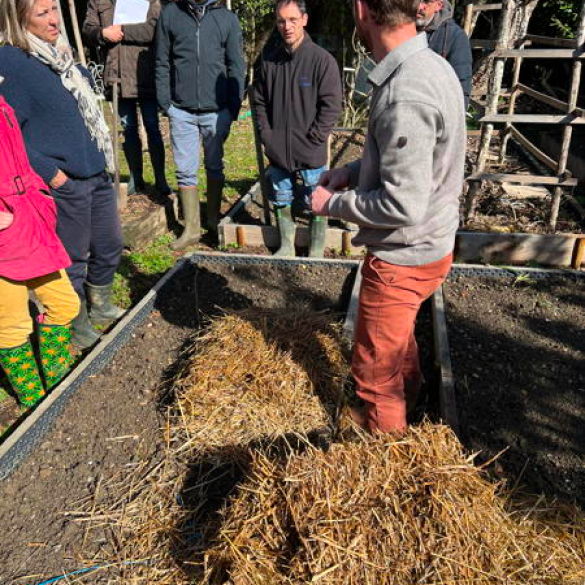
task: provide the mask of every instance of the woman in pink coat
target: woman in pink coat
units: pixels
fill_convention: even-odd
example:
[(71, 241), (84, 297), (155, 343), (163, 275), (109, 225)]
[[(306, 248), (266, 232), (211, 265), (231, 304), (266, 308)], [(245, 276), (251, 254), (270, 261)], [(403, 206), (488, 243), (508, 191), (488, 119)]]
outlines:
[[(19, 126), (11, 108), (0, 95), (0, 364), (20, 402), (28, 407), (36, 404), (46, 392), (62, 379), (71, 365), (70, 340), (70, 324), (79, 312), (79, 300), (64, 270), (71, 262), (56, 233), (56, 207), (53, 199), (46, 194), (49, 190), (42, 180), (30, 167)], [(39, 317), (39, 363), (36, 358), (29, 337), (33, 330), (33, 323), (28, 307), (30, 289), (34, 292), (46, 311)]]

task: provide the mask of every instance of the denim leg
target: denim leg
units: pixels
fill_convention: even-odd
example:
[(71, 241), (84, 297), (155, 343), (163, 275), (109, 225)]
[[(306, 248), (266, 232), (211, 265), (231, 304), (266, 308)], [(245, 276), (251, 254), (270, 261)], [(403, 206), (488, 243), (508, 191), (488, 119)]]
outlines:
[(170, 191), (165, 174), (165, 152), (159, 124), (158, 107), (157, 103), (155, 99), (139, 99), (139, 104), (147, 136), (149, 151), (155, 178), (155, 185), (157, 190), (162, 194), (168, 194)]
[(120, 98), (118, 102), (118, 110), (124, 134), (124, 141), (123, 148), (130, 172), (130, 178), (128, 188), (128, 192), (132, 194), (144, 185), (143, 172), (142, 145), (140, 138), (139, 131), (137, 111), (138, 103), (137, 99), (127, 98)]
[(199, 154), (199, 146), (200, 134), (197, 116), (172, 105), (169, 109), (169, 114), (173, 154), (176, 167), (176, 174), (179, 187), (197, 186), (198, 182)]
[(229, 135), (232, 119), (229, 110), (223, 109), (216, 113), (203, 114), (198, 116), (204, 151), (204, 161), (207, 174), (214, 179), (223, 180), (224, 178), (223, 168), (224, 146), (225, 141)]
[(271, 191), (270, 196), (275, 206), (280, 207), (292, 204), (294, 198), (293, 189), (293, 174), (284, 169), (271, 165), (266, 171), (266, 177), (271, 187)]
[(72, 261), (72, 265), (66, 269), (68, 275), (75, 290), (81, 299), (85, 299), (85, 293), (83, 285), (86, 279), (91, 235), (90, 229), (91, 221), (91, 189), (88, 181), (69, 179), (66, 183), (57, 189), (51, 188), (51, 194), (55, 200), (57, 207), (57, 233)]
[(310, 210), (311, 208), (311, 197), (313, 192), (318, 185), (321, 174), (328, 170), (328, 166), (327, 165), (314, 169), (303, 169), (298, 172), (303, 185), (302, 194), (304, 206)]
[(91, 284), (98, 286), (107, 285), (113, 282), (115, 272), (118, 267), (123, 247), (122, 235), (117, 206), (117, 198), (109, 177), (106, 172), (86, 180), (90, 184), (91, 192), (91, 221), (90, 254), (87, 275), (87, 281)]

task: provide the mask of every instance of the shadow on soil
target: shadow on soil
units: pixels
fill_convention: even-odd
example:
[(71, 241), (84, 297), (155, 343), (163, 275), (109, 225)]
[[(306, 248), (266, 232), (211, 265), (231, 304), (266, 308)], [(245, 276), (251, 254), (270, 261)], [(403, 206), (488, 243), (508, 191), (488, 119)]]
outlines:
[[(581, 359), (585, 348), (584, 321), (569, 323), (565, 315), (553, 318), (561, 300), (578, 308), (582, 316), (585, 305), (585, 293), (582, 280), (573, 293), (559, 294), (554, 283), (538, 282), (538, 290), (547, 297), (540, 297), (540, 309), (531, 315), (534, 298), (529, 296), (530, 306), (503, 302), (498, 310), (489, 310), (491, 320), (500, 325), (492, 328), (489, 320), (481, 322), (478, 316), (489, 307), (478, 302), (476, 314), (448, 305), (449, 337), (456, 379), (457, 401), (464, 441), (472, 451), (481, 450), (480, 461), (485, 461), (504, 451), (494, 467), (499, 478), (506, 478), (510, 486), (518, 482), (534, 492), (576, 501), (585, 507), (585, 360)], [(502, 324), (510, 324), (502, 334)]]

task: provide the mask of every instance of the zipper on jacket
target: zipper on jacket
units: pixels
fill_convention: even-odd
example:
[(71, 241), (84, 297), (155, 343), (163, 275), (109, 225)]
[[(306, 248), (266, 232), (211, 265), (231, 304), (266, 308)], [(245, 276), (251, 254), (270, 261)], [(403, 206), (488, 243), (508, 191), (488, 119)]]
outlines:
[(11, 119), (10, 118), (7, 111), (4, 109), (2, 110), (7, 122), (11, 129), (15, 128), (14, 127), (14, 126)]
[(195, 24), (197, 28), (196, 37), (197, 41), (196, 46), (197, 57), (196, 76), (197, 81), (196, 82), (196, 92), (197, 108), (199, 111), (201, 102), (200, 97), (200, 84), (201, 86), (200, 79), (200, 37), (201, 21)]

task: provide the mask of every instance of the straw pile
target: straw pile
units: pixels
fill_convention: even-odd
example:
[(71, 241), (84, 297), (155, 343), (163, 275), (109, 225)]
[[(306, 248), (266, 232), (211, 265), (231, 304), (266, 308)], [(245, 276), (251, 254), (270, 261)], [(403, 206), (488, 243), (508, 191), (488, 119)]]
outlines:
[(366, 438), (351, 432), (327, 451), (314, 447), (304, 435), (331, 423), (336, 413), (339, 390), (347, 370), (337, 326), (328, 317), (301, 310), (281, 312), (254, 310), (225, 315), (212, 323), (206, 334), (197, 341), (177, 385), (177, 415), (171, 416), (166, 430), (167, 451), (158, 463), (146, 463), (133, 473), (100, 488), (81, 520), (95, 532), (109, 534), (110, 551), (106, 558), (120, 567), (115, 582), (121, 585), (310, 585), (448, 585), (504, 584), (509, 585), (584, 585), (585, 518), (575, 509), (549, 508), (544, 501), (520, 502), (514, 509), (506, 495), (477, 469), (447, 427), (427, 424), (411, 429), (404, 438)]
[(290, 432), (305, 433), (330, 425), (339, 402), (340, 388), (349, 368), (341, 350), (340, 328), (329, 315), (318, 314), (299, 307), (286, 310), (248, 310), (226, 315), (214, 321), (204, 336), (196, 343), (187, 367), (176, 388), (181, 420), (176, 422), (188, 436), (183, 449), (210, 449), (232, 445), (246, 445), (256, 440), (281, 436)]
[(542, 510), (507, 511), (495, 485), (486, 480), (464, 453), (455, 436), (445, 426), (425, 424), (398, 441), (387, 437), (334, 445), (327, 453), (310, 447), (308, 451), (279, 462), (257, 452), (252, 473), (224, 514), (224, 522), (216, 545), (208, 554), (207, 584), (257, 585), (262, 584), (380, 585), (441, 584), (583, 584), (585, 580), (585, 518), (569, 517), (542, 520)]

